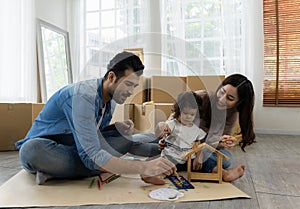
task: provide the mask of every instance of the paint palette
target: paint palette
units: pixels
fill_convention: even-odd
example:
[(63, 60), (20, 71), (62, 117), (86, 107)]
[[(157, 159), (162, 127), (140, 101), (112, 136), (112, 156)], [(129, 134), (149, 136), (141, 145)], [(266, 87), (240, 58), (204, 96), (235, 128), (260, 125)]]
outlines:
[(194, 189), (194, 186), (187, 180), (182, 176), (179, 176), (179, 178), (175, 176), (168, 176), (168, 178), (174, 185), (177, 189)]
[(150, 190), (149, 196), (154, 199), (158, 200), (162, 200), (173, 201), (178, 199), (184, 196), (184, 194), (175, 189), (169, 188), (162, 188), (158, 189), (155, 190), (151, 191)]

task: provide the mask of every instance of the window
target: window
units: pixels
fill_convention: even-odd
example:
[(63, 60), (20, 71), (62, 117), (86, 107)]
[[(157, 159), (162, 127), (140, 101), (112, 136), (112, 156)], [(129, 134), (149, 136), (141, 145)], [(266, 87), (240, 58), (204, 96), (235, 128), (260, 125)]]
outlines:
[[(226, 74), (228, 67), (232, 71), (239, 72), (241, 67), (240, 59), (241, 53), (241, 41), (242, 33), (241, 29), (242, 13), (241, 1), (203, 0), (163, 0), (161, 8), (162, 20), (162, 32), (171, 36), (162, 45), (164, 49), (164, 54), (170, 55), (163, 58), (163, 64), (167, 74), (180, 75), (205, 75)], [(178, 63), (178, 56), (180, 59)]]
[(84, 53), (81, 59), (82, 64), (85, 68), (84, 73), (85, 73), (84, 77), (103, 76), (106, 72), (106, 66), (109, 60), (114, 54), (111, 53), (109, 48), (116, 47), (111, 45), (106, 51), (105, 47), (108, 45), (119, 40), (121, 40), (126, 37), (139, 34), (142, 30), (143, 24), (143, 0), (82, 0), (83, 20), (83, 33), (81, 43), (84, 49)]
[(296, 0), (282, 1), (284, 0), (264, 0), (263, 8), (264, 12), (264, 76), (263, 99), (264, 106), (300, 106), (300, 32), (299, 27), (300, 15), (299, 11), (300, 5), (300, 1)]
[[(161, 70), (160, 74), (165, 75), (176, 75), (180, 76), (193, 75), (212, 75), (227, 74), (243, 71), (242, 61), (241, 57), (243, 56), (242, 49), (242, 0), (235, 0), (233, 1), (223, 0), (113, 0), (109, 1), (103, 0), (81, 0), (82, 4), (83, 23), (81, 31), (83, 31), (84, 36), (81, 40), (84, 53), (81, 57), (81, 66), (85, 66), (84, 72), (88, 76), (96, 72), (96, 76), (103, 75), (106, 71), (106, 64), (112, 56), (110, 49), (114, 47), (117, 48), (116, 42), (127, 41), (128, 37), (142, 36), (143, 41), (140, 45), (124, 47), (122, 48), (144, 48), (145, 60), (147, 66), (147, 61), (152, 62), (150, 56), (156, 57), (160, 65), (154, 66)], [(160, 45), (158, 46), (149, 46), (150, 45)], [(142, 40), (140, 37), (136, 40)], [(99, 51), (102, 53), (99, 57)]]

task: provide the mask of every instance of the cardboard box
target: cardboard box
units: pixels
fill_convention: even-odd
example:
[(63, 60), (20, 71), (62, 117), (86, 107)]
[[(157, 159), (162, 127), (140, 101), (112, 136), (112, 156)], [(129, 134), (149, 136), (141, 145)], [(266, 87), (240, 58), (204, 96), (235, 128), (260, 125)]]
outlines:
[(31, 126), (33, 122), (45, 104), (38, 103), (34, 104), (35, 103), (0, 103), (0, 112), (1, 116), (0, 121), (0, 151), (16, 150), (14, 143), (20, 139), (24, 138)]
[(134, 104), (117, 104), (111, 121), (110, 124), (112, 124), (118, 121), (123, 121), (129, 119), (133, 121), (134, 121), (133, 114), (134, 108)]
[(150, 133), (154, 133), (156, 124), (161, 121), (165, 121), (168, 119), (172, 112), (173, 107), (173, 103), (156, 103), (152, 104), (149, 104), (145, 105), (135, 104), (134, 107), (134, 121), (136, 132), (136, 133), (145, 132)]
[(149, 78), (142, 76), (141, 76), (139, 81), (139, 85), (135, 88), (133, 94), (129, 97), (126, 99), (125, 104), (142, 104), (144, 102), (148, 101), (148, 92), (149, 82)]
[(155, 103), (173, 103), (175, 102), (178, 95), (182, 92), (186, 91), (186, 77), (180, 76), (152, 76), (150, 79), (150, 98), (149, 100), (153, 101)]
[(191, 91), (202, 90), (215, 91), (225, 78), (225, 76), (223, 75), (216, 76), (218, 75), (214, 76), (187, 76), (186, 79), (187, 90), (193, 90)]

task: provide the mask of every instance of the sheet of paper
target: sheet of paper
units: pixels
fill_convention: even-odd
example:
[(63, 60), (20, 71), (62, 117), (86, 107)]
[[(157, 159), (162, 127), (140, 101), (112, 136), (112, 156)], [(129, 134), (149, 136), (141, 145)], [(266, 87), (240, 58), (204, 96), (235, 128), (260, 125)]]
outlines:
[[(161, 188), (171, 188), (175, 189), (174, 185), (166, 178), (166, 184), (164, 185), (157, 186), (144, 183), (140, 178), (127, 178), (123, 176), (107, 184), (102, 185), (100, 191), (96, 184), (91, 188), (88, 188), (92, 178), (90, 178), (79, 180), (51, 180), (42, 185), (35, 185), (35, 176), (26, 172), (25, 170), (22, 170), (2, 185), (0, 187), (0, 207), (36, 207), (59, 206), (74, 206), (96, 204), (117, 204), (160, 202), (160, 200), (156, 200), (149, 197), (149, 193), (154, 190)], [(230, 183), (224, 183), (220, 184), (216, 183), (212, 183), (192, 182), (196, 189), (192, 189), (185, 191), (179, 191), (184, 193), (184, 196), (174, 201), (178, 202), (187, 201), (201, 201), (237, 198), (250, 198), (248, 195), (238, 189)]]

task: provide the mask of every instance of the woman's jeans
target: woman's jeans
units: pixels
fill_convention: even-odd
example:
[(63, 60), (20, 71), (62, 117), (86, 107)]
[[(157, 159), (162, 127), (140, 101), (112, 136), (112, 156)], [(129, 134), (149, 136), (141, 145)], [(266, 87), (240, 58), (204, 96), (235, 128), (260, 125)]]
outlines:
[[(204, 172), (211, 173), (216, 166), (217, 166), (217, 162), (218, 158), (217, 154), (212, 152), (212, 151), (207, 148), (206, 148), (202, 150), (203, 156), (202, 172)], [(222, 168), (224, 169), (228, 169), (232, 164), (233, 159), (232, 155), (228, 150), (224, 149), (219, 149), (217, 150), (226, 155), (231, 159), (227, 160), (223, 158), (222, 161)]]
[[(80, 158), (77, 151), (74, 139), (72, 134), (67, 135), (61, 135), (49, 136), (41, 138), (30, 139), (23, 144), (19, 151), (19, 155), (21, 163), (26, 170), (31, 173), (36, 173), (37, 171), (45, 173), (57, 178), (78, 178), (94, 176), (100, 174), (100, 170), (91, 170), (85, 167)], [(116, 150), (119, 155), (123, 155), (129, 152), (136, 155), (147, 156), (151, 157), (159, 155), (158, 145), (153, 143), (146, 143), (155, 138), (153, 134), (136, 134), (132, 136), (127, 136), (125, 137), (121, 135), (115, 130), (102, 132), (103, 136), (110, 146)]]
[[(213, 169), (217, 166), (217, 162), (218, 158), (217, 154), (206, 148), (202, 150), (203, 158), (202, 163), (202, 167), (201, 172), (208, 173), (212, 173)], [(222, 149), (218, 149), (218, 151), (219, 151), (226, 155), (231, 159), (228, 160), (222, 159), (222, 165), (223, 169), (225, 169), (229, 168), (232, 164), (232, 155), (228, 150)], [(187, 171), (187, 163), (183, 163), (185, 164), (177, 164), (176, 166), (178, 171)], [(171, 161), (174, 162), (174, 160), (167, 158)]]

